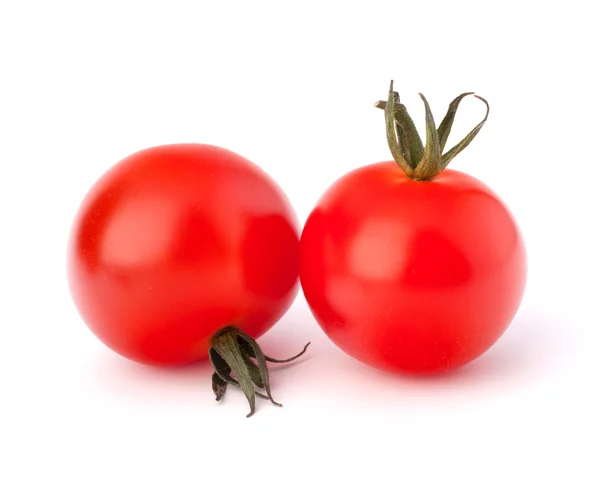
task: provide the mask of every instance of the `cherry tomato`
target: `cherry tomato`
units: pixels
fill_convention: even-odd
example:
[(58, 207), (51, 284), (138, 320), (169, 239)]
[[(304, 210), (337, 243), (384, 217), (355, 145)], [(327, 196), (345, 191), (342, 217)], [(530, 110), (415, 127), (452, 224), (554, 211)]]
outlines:
[(509, 211), (492, 191), (476, 179), (458, 171), (446, 170), (431, 182), (412, 181), (402, 173), (393, 161), (363, 167), (340, 179), (327, 191), (309, 217), (302, 234), (300, 257), (300, 276), (305, 296), (318, 322), (329, 337), (350, 355), (379, 368), (419, 373), (448, 370), (467, 363), (488, 349), (502, 334), (518, 308), (525, 285), (525, 254), (522, 238)]
[[(454, 101), (448, 116), (436, 132), (428, 105), (428, 146), (424, 149), (404, 109), (393, 111), (397, 96), (390, 87), (389, 103), (379, 102), (379, 108), (385, 107), (390, 145), (398, 159), (366, 166), (343, 176), (326, 191), (308, 218), (301, 236), (300, 251), (300, 279), (305, 297), (317, 321), (328, 336), (344, 351), (367, 364), (386, 370), (418, 374), (447, 371), (468, 363), (483, 353), (502, 335), (514, 316), (523, 296), (526, 278), (526, 254), (521, 234), (512, 215), (497, 195), (479, 180), (460, 172), (442, 167), (473, 139), (473, 131), (445, 161), (441, 159), (440, 140), (445, 141), (457, 106), (464, 94)], [(410, 151), (422, 158), (423, 165), (410, 164)], [(404, 146), (395, 139), (395, 131), (404, 131)]]
[(83, 202), (73, 224), (68, 253), (68, 279), (73, 298), (82, 317), (94, 334), (109, 347), (121, 355), (138, 362), (157, 365), (178, 365), (192, 362), (207, 356), (211, 338), (221, 328), (230, 325), (255, 338), (266, 332), (288, 309), (298, 290), (298, 230), (295, 214), (281, 190), (263, 171), (246, 159), (230, 151), (210, 145), (182, 144), (150, 148), (131, 155), (112, 167), (90, 190)]

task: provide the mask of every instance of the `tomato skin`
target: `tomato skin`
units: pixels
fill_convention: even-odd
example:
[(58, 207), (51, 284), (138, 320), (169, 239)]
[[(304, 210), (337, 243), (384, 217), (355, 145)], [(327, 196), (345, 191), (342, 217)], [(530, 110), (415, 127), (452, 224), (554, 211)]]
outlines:
[(100, 178), (87, 194), (74, 221), (70, 237), (68, 255), (68, 280), (73, 299), (84, 321), (98, 338), (117, 353), (137, 362), (156, 365), (178, 365), (193, 362), (207, 356), (211, 336), (222, 327), (233, 324), (255, 338), (266, 332), (288, 309), (298, 291), (298, 223), (287, 198), (270, 177), (248, 160), (232, 152), (215, 146), (196, 144), (178, 144), (150, 148), (136, 153), (119, 162)]
[(384, 370), (417, 374), (442, 372), (462, 366), (482, 354), (502, 335), (516, 313), (524, 293), (526, 278), (526, 254), (521, 234), (509, 210), (488, 187), (471, 176), (449, 169), (427, 182), (409, 180), (393, 161), (364, 166), (342, 177), (328, 189), (308, 218), (301, 236), (300, 251), (300, 278), (303, 291), (312, 312), (325, 333), (343, 350), (360, 361)]

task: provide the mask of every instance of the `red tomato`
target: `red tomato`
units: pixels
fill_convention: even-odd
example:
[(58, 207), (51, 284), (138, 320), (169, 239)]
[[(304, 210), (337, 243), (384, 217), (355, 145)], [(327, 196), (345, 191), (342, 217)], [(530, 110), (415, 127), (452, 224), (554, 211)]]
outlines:
[(439, 372), (459, 367), (479, 356), (499, 338), (514, 316), (524, 292), (526, 269), (525, 250), (521, 235), (510, 213), (498, 197), (479, 180), (457, 171), (445, 170), (430, 181), (415, 181), (407, 177), (394, 161), (365, 166), (342, 177), (327, 191), (309, 217), (302, 234), (300, 248), (300, 277), (304, 293), (312, 312), (325, 332), (340, 348), (361, 361), (384, 370), (423, 373)]
[(85, 198), (73, 225), (68, 254), (68, 277), (73, 298), (84, 320), (97, 337), (116, 352), (138, 362), (157, 365), (179, 365), (207, 357), (210, 339), (217, 330), (231, 324), (255, 338), (267, 331), (288, 309), (297, 292), (298, 256), (298, 234), (296, 218), (284, 194), (266, 174), (246, 159), (230, 151), (209, 145), (183, 144), (150, 148), (131, 155), (110, 169), (92, 188)]

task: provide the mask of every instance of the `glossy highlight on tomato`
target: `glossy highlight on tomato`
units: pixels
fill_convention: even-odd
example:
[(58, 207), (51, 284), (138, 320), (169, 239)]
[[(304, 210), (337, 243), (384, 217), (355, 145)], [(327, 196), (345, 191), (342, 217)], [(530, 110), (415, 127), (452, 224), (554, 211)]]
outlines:
[(178, 365), (193, 362), (207, 356), (211, 337), (222, 328), (231, 324), (255, 339), (266, 332), (289, 308), (298, 291), (298, 226), (294, 212), (282, 191), (268, 175), (242, 156), (216, 146), (197, 144), (177, 144), (150, 148), (136, 153), (119, 162), (100, 178), (87, 194), (73, 223), (68, 249), (68, 280), (73, 299), (84, 321), (98, 338), (117, 353), (137, 362), (156, 365)]

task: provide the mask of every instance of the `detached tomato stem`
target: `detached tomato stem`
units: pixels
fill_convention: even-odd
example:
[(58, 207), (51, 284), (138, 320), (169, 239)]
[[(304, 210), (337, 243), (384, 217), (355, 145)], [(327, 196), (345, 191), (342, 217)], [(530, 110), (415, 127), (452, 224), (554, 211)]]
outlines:
[[(487, 120), (489, 113), (489, 104), (485, 99), (471, 92), (464, 93), (455, 98), (450, 104), (445, 117), (437, 129), (430, 107), (424, 95), (419, 94), (425, 106), (426, 118), (426, 143), (424, 149), (422, 142), (413, 122), (404, 105), (400, 103), (399, 94), (393, 90), (393, 80), (391, 80), (387, 102), (381, 100), (375, 103), (376, 107), (385, 110), (386, 132), (389, 147), (393, 157), (398, 165), (409, 178), (418, 181), (428, 181), (433, 179), (446, 168), (451, 160), (470, 144)], [(486, 104), (486, 113), (484, 119), (456, 145), (443, 155), (443, 151), (451, 130), (457, 109), (462, 99), (471, 94)]]
[[(215, 369), (212, 379), (212, 387), (218, 402), (224, 395), (228, 384), (232, 384), (238, 387), (244, 392), (251, 409), (247, 417), (251, 417), (255, 412), (255, 400), (256, 396), (270, 400), (275, 406), (283, 406), (272, 398), (267, 362), (278, 363), (285, 363), (293, 361), (305, 353), (310, 343), (306, 344), (301, 352), (292, 357), (282, 360), (275, 359), (265, 355), (255, 340), (234, 326), (227, 326), (219, 331), (212, 337), (209, 352), (210, 359)], [(264, 388), (266, 395), (256, 391), (254, 387)]]

